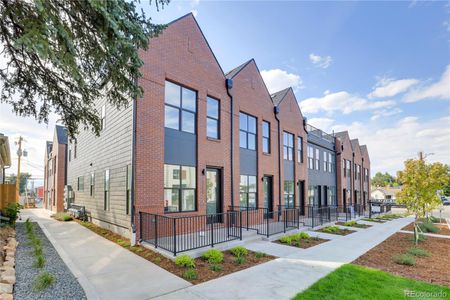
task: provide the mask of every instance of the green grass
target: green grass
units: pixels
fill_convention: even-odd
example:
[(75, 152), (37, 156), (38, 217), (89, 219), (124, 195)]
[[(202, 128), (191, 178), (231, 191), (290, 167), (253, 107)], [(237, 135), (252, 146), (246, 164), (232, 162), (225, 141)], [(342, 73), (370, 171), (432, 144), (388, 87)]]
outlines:
[(52, 285), (55, 280), (54, 276), (48, 272), (42, 272), (36, 277), (33, 283), (33, 290), (36, 292), (38, 292), (42, 291)]
[(66, 221), (70, 221), (74, 219), (73, 218), (70, 214), (63, 212), (59, 212), (57, 213), (53, 216), (56, 220), (66, 222)]
[(392, 275), (388, 273), (363, 267), (348, 264), (339, 268), (325, 277), (321, 279), (306, 290), (296, 295), (293, 299), (298, 300), (304, 300), (309, 299), (314, 300), (318, 299), (325, 300), (337, 299), (341, 300), (358, 300), (362, 299), (385, 300), (412, 299), (404, 293), (408, 291), (434, 293), (445, 293), (450, 296), (450, 288), (427, 283)]

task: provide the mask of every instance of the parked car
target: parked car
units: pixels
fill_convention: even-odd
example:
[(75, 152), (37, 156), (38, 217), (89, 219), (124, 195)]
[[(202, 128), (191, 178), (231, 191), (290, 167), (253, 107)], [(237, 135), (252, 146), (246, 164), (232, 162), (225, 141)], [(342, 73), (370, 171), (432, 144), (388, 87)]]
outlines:
[(450, 205), (450, 200), (444, 200), (443, 203), (444, 206), (446, 206)]

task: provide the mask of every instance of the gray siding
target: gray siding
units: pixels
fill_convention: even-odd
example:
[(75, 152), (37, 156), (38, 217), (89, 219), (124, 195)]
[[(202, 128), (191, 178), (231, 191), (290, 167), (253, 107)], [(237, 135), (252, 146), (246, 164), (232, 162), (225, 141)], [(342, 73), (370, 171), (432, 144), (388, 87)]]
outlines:
[(257, 152), (253, 150), (243, 149), (245, 148), (240, 148), (240, 174), (245, 175), (257, 175)]
[[(122, 234), (127, 234), (131, 225), (131, 216), (126, 214), (126, 203), (127, 165), (132, 165), (132, 142), (133, 112), (132, 101), (129, 106), (119, 111), (113, 106), (106, 104), (106, 126), (98, 137), (90, 131), (81, 129), (77, 137), (77, 158), (74, 158), (73, 142), (69, 144), (72, 148), (72, 157), (68, 164), (68, 185), (72, 186), (75, 204), (84, 205), (94, 221), (100, 222), (111, 229)], [(110, 196), (109, 200), (110, 206), (109, 210), (104, 210), (104, 173), (105, 169), (110, 169)], [(90, 197), (90, 175), (92, 171), (95, 175), (95, 194)], [(77, 180), (79, 176), (84, 176), (84, 191), (77, 191)], [(100, 115), (102, 105), (106, 102), (100, 99), (96, 104), (96, 108)]]
[(284, 180), (294, 180), (294, 162), (292, 161), (284, 160), (284, 166), (283, 170), (284, 176)]
[(196, 135), (168, 128), (165, 128), (164, 145), (164, 162), (168, 164), (180, 165), (191, 166), (196, 166)]

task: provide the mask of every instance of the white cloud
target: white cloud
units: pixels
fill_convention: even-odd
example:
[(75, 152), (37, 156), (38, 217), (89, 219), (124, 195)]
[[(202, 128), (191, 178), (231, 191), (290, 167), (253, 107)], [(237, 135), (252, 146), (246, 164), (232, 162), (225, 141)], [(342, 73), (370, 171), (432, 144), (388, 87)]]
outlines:
[(413, 86), (419, 83), (419, 80), (413, 79), (406, 79), (396, 80), (388, 78), (379, 79), (372, 92), (367, 96), (370, 98), (376, 98), (391, 97), (399, 94), (405, 92)]
[(323, 97), (314, 97), (306, 99), (300, 102), (300, 106), (303, 113), (316, 113), (323, 111), (333, 113), (331, 112), (339, 111), (345, 114), (348, 114), (355, 111), (359, 111), (377, 109), (391, 107), (395, 106), (395, 101), (391, 100), (375, 101), (370, 101), (356, 95), (353, 95), (345, 91), (333, 93), (325, 93)]
[(303, 87), (302, 84), (302, 80), (300, 76), (280, 69), (274, 69), (270, 70), (262, 70), (261, 75), (270, 93), (273, 93), (282, 90), (286, 88), (291, 87), (295, 90)]
[(325, 69), (327, 68), (331, 65), (332, 61), (332, 60), (331, 56), (322, 56), (311, 53), (309, 56), (310, 61), (317, 67)]
[(334, 122), (334, 120), (329, 118), (312, 118), (307, 120), (308, 124), (309, 124), (326, 132), (328, 132), (331, 126)]
[(417, 152), (435, 153), (427, 158), (431, 163), (437, 161), (450, 164), (450, 117), (445, 117), (428, 121), (424, 121), (416, 117), (409, 116), (401, 119), (392, 126), (385, 126), (380, 122), (370, 122), (368, 123), (356, 122), (331, 126), (331, 129), (337, 131), (348, 130), (351, 138), (358, 138), (361, 144), (367, 144), (371, 161), (372, 175), (379, 171), (388, 172), (395, 175), (397, 171), (403, 169), (403, 162), (407, 159), (417, 157)]
[(447, 65), (445, 72), (442, 75), (439, 81), (429, 84), (425, 84), (413, 90), (406, 94), (404, 98), (404, 102), (408, 102), (409, 103), (427, 99), (439, 99), (450, 100), (450, 65)]
[(371, 118), (373, 121), (378, 119), (382, 117), (387, 117), (395, 115), (401, 113), (402, 111), (400, 108), (396, 107), (394, 108), (386, 109), (376, 110), (373, 114)]

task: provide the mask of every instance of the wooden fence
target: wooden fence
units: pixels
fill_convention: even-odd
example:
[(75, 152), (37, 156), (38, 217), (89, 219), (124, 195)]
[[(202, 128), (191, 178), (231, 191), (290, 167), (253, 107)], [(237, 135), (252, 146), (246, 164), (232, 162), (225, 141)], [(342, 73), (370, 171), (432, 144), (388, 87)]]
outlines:
[(2, 209), (6, 207), (9, 203), (11, 203), (15, 202), (16, 192), (16, 185), (14, 184), (0, 184), (0, 209)]

